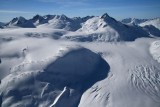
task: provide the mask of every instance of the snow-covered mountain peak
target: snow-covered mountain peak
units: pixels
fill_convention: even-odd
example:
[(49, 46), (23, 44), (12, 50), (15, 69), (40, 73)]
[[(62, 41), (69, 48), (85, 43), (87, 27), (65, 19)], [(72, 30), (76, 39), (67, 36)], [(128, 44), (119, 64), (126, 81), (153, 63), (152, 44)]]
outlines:
[(52, 15), (48, 14), (48, 15), (43, 16), (44, 19), (49, 20), (53, 19), (56, 15)]
[(36, 15), (31, 19), (30, 19), (34, 24), (34, 25), (38, 26), (37, 25), (43, 24), (48, 22), (48, 20), (41, 16), (37, 14), (38, 15)]
[(13, 18), (10, 22), (5, 25), (5, 27), (9, 28), (8, 27), (10, 28), (11, 27), (16, 27), (29, 28), (35, 28), (35, 27), (31, 21), (24, 18), (25, 17), (20, 16), (20, 17)]
[(68, 20), (69, 19), (66, 15), (62, 14), (63, 15), (57, 15), (56, 14), (55, 19), (64, 20)]
[(73, 40), (84, 41), (132, 41), (136, 39), (136, 38), (143, 37), (147, 37), (149, 36), (148, 32), (143, 29), (140, 27), (133, 25), (132, 26), (126, 25), (118, 21), (111, 17), (107, 14), (105, 14), (101, 16), (102, 17), (96, 16), (94, 17), (89, 19), (85, 22), (83, 23), (81, 28), (76, 31), (78, 32), (71, 34), (65, 35), (66, 38), (69, 38)]
[(26, 19), (23, 17), (21, 16), (17, 18), (19, 19), (17, 20), (21, 21), (25, 21)]
[(90, 19), (89, 19), (83, 24), (81, 29), (79, 30), (82, 31), (89, 32), (93, 32), (103, 30), (106, 24), (104, 20), (98, 17), (94, 17)]
[(13, 24), (23, 23), (27, 20), (23, 17), (22, 16), (14, 18), (9, 22), (10, 25)]
[(37, 14), (38, 15), (36, 15), (31, 19), (33, 20), (37, 20), (41, 18), (43, 18), (43, 17)]

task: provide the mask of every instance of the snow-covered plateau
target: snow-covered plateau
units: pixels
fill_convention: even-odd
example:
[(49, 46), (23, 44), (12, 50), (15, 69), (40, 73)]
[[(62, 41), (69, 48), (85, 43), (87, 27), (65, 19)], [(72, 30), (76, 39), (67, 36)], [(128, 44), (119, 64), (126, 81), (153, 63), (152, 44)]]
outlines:
[[(111, 17), (106, 13), (101, 16), (89, 16), (81, 18), (80, 17), (70, 18), (64, 15), (47, 15), (43, 16), (37, 15), (30, 19), (26, 19), (22, 17), (16, 18), (9, 22), (1, 25), (0, 32), (0, 107), (160, 107), (160, 38), (159, 21), (158, 19), (146, 20), (138, 20), (138, 24), (125, 24)], [(130, 19), (126, 19), (125, 22), (129, 23)]]

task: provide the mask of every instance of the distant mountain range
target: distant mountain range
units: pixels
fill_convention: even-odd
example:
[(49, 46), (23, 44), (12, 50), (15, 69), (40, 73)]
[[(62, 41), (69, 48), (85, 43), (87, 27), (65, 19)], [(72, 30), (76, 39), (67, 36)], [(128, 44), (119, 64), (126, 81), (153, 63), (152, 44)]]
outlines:
[(130, 18), (125, 18), (127, 19), (122, 19), (121, 22), (125, 24), (133, 24), (138, 25), (139, 24), (147, 21), (151, 19), (144, 19)]
[(138, 24), (143, 27), (143, 26), (150, 25), (154, 26), (155, 27), (160, 30), (160, 18), (154, 18), (156, 19), (149, 20), (145, 22)]
[(32, 28), (45, 26), (43, 27), (49, 27), (57, 29), (64, 29), (74, 31), (80, 28), (81, 28), (81, 24), (91, 18), (95, 16), (91, 16), (81, 17), (83, 18), (79, 17), (69, 18), (67, 16), (63, 15), (44, 15), (46, 16), (35, 15), (32, 19), (28, 19), (28, 20), (21, 16), (19, 17), (14, 18), (9, 22), (6, 24), (0, 24), (3, 28), (13, 28), (17, 27), (26, 28)]
[(106, 13), (101, 16), (94, 16), (78, 17), (70, 18), (64, 15), (43, 15), (45, 16), (36, 15), (32, 18), (27, 20), (23, 17), (18, 17), (13, 19), (9, 22), (6, 24), (1, 24), (1, 28), (5, 29), (10, 28), (47, 28), (58, 29), (62, 29), (69, 32), (62, 37), (62, 38), (74, 40), (79, 41), (132, 41), (140, 37), (147, 37), (160, 36), (160, 18), (150, 19), (141, 19), (129, 18), (118, 21), (115, 19), (111, 17)]

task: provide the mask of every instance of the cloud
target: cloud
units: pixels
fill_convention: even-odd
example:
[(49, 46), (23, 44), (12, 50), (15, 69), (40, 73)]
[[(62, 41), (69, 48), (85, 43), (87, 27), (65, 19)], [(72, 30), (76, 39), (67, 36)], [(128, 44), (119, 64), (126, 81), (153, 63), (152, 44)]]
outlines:
[(0, 10), (0, 13), (4, 13), (15, 14), (15, 13), (26, 14), (32, 13), (34, 12), (23, 11), (11, 10)]

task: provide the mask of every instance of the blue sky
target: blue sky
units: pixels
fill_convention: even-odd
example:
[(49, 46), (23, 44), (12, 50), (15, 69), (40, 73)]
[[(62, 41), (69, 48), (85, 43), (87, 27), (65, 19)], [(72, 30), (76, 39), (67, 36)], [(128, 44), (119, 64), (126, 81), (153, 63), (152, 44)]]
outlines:
[(107, 13), (111, 16), (119, 20), (119, 19), (131, 17), (138, 18), (151, 18), (160, 17), (160, 0), (0, 0), (0, 21), (5, 22), (6, 22), (10, 20), (15, 17), (22, 16), (26, 18), (30, 18), (37, 14), (43, 15), (48, 14), (64, 14), (70, 17), (78, 16), (95, 15), (102, 15), (103, 13)]

